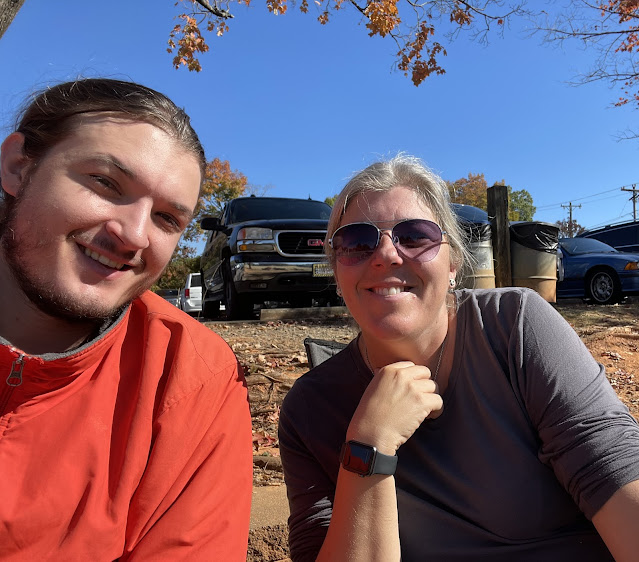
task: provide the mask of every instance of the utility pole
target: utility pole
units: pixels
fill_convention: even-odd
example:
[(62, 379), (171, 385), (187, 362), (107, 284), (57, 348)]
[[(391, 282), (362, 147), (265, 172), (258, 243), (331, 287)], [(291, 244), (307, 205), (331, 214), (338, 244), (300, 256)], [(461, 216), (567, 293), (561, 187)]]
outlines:
[(581, 204), (577, 205), (573, 205), (570, 201), (568, 205), (561, 205), (562, 208), (569, 208), (569, 214), (568, 233), (570, 238), (574, 237), (573, 236), (573, 216), (572, 214), (573, 208), (581, 208)]
[(631, 198), (633, 203), (633, 222), (636, 222), (637, 218), (636, 217), (636, 207), (637, 195), (637, 191), (639, 191), (636, 186), (636, 184), (633, 184), (631, 188), (622, 187), (621, 190), (624, 191), (631, 191), (633, 194)]

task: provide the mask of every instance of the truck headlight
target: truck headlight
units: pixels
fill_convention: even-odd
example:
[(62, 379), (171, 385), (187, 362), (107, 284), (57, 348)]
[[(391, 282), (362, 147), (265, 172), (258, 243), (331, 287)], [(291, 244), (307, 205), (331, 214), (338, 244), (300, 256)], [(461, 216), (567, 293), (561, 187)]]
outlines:
[(237, 237), (237, 247), (239, 252), (271, 252), (275, 251), (272, 229), (256, 227), (247, 227), (239, 230)]
[(271, 229), (256, 227), (247, 227), (239, 230), (237, 236), (238, 244), (246, 240), (273, 240), (273, 233)]

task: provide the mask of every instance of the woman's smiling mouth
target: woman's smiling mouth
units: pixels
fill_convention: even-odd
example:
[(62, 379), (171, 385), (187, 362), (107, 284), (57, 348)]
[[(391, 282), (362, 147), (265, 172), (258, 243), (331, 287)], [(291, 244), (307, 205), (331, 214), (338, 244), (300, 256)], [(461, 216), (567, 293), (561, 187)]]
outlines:
[(391, 287), (374, 287), (370, 289), (373, 292), (378, 295), (387, 296), (399, 294), (409, 289), (408, 287), (404, 286), (395, 286)]

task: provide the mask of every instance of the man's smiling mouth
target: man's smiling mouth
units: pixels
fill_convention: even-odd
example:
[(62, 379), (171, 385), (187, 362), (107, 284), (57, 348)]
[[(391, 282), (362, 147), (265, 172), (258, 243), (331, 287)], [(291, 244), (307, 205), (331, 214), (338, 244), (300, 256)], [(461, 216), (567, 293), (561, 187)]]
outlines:
[(104, 265), (117, 270), (121, 270), (126, 264), (115, 262), (104, 256), (99, 254), (96, 252), (89, 249), (89, 248), (84, 247), (84, 254), (98, 262)]

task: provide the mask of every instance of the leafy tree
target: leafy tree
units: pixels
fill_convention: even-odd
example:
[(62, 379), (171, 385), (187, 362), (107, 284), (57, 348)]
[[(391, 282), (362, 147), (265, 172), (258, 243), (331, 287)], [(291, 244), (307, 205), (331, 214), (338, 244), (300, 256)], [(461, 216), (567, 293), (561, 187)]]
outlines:
[[(304, 14), (313, 9), (320, 24), (325, 25), (340, 12), (344, 13), (349, 8), (363, 21), (369, 36), (390, 37), (397, 49), (394, 66), (419, 85), (429, 76), (443, 74), (445, 70), (440, 63), (442, 57), (448, 54), (442, 42), (452, 42), (464, 31), (481, 43), (486, 43), (491, 31), (501, 34), (511, 21), (517, 18), (530, 18), (536, 21), (537, 30), (545, 33), (547, 41), (579, 40), (584, 47), (594, 52), (596, 59), (593, 69), (582, 77), (582, 82), (602, 80), (620, 87), (623, 93), (615, 105), (635, 104), (639, 109), (639, 65), (636, 59), (639, 48), (639, 2), (635, 0), (571, 0), (556, 9), (550, 2), (551, 14), (544, 10), (535, 13), (525, 8), (527, 0), (424, 0), (420, 2), (391, 0), (301, 0), (296, 4)], [(215, 0), (213, 4), (206, 0), (176, 0), (175, 5), (180, 6), (179, 21), (169, 33), (168, 52), (173, 55), (174, 68), (184, 66), (191, 71), (201, 71), (199, 56), (210, 48), (202, 31), (221, 36), (229, 30), (228, 23), (234, 16), (230, 10), (237, 4), (250, 5), (251, 0)], [(0, 38), (8, 27), (25, 0), (0, 0)], [(266, 0), (267, 9), (275, 15), (285, 14), (289, 6), (288, 0)]]
[(554, 224), (559, 228), (559, 237), (567, 237), (571, 238), (585, 231), (586, 229), (580, 225), (576, 220), (563, 219), (563, 220), (558, 221)]
[(452, 202), (474, 206), (486, 210), (487, 206), (487, 190), (488, 186), (483, 174), (475, 174), (469, 173), (467, 178), (461, 178), (453, 182), (446, 182), (449, 190), (450, 197)]
[[(621, 89), (621, 94), (614, 105), (620, 106), (632, 103), (639, 109), (639, 62), (637, 58), (639, 51), (639, 2), (635, 0), (570, 0), (554, 19), (547, 15), (545, 21), (539, 24), (539, 28), (550, 42), (577, 41), (595, 55), (594, 63), (590, 70), (577, 78), (577, 83), (582, 84), (597, 81), (603, 81)], [(630, 131), (624, 138), (636, 138), (639, 133)]]
[(206, 216), (219, 216), (225, 202), (243, 195), (252, 188), (244, 174), (236, 170), (232, 170), (229, 162), (215, 158), (207, 163), (201, 196), (194, 213), (194, 218), (185, 231), (182, 238), (182, 243), (194, 243), (201, 237), (203, 233), (199, 225), (200, 220)]
[(248, 180), (244, 174), (236, 170), (232, 170), (229, 162), (215, 158), (207, 163), (201, 195), (192, 220), (185, 230), (166, 270), (156, 284), (155, 288), (178, 288), (182, 286), (188, 273), (199, 271), (199, 258), (194, 247), (204, 234), (199, 225), (201, 219), (207, 216), (219, 216), (225, 202), (248, 193), (260, 194), (267, 189), (249, 184)]
[(330, 197), (326, 197), (324, 201), (329, 205), (332, 207), (333, 207), (338, 194), (336, 194)]
[[(346, 7), (355, 8), (351, 12), (364, 21), (369, 36), (389, 37), (396, 44), (395, 66), (413, 81), (416, 86), (432, 74), (444, 74), (445, 70), (440, 64), (440, 58), (448, 55), (440, 39), (454, 40), (462, 31), (468, 31), (474, 39), (485, 42), (489, 33), (495, 29), (500, 33), (511, 18), (530, 14), (523, 7), (524, 1), (508, 0), (429, 0), (401, 3), (397, 0), (315, 0), (311, 3), (307, 0), (301, 0), (298, 5), (301, 12), (308, 13), (312, 7), (320, 24), (325, 25), (340, 12), (346, 12)], [(191, 71), (201, 71), (201, 65), (197, 56), (210, 50), (201, 29), (219, 36), (229, 31), (228, 22), (234, 17), (230, 10), (234, 3), (250, 5), (251, 0), (216, 0), (213, 5), (207, 0), (179, 0), (185, 10), (177, 16), (180, 21), (170, 32), (168, 53), (174, 54), (173, 63), (175, 69), (184, 66)], [(285, 14), (289, 8), (288, 0), (266, 0), (267, 9), (275, 15)]]
[[(487, 208), (487, 192), (488, 186), (483, 174), (475, 174), (469, 173), (467, 178), (462, 178), (452, 182), (446, 181), (452, 202), (457, 203), (474, 206), (486, 210)], [(528, 191), (524, 190), (513, 191), (511, 186), (508, 186), (509, 210), (509, 219), (513, 221), (520, 220), (531, 221), (536, 210), (534, 206), (532, 197)], [(498, 185), (506, 185), (503, 179), (495, 184)]]
[[(509, 201), (509, 215), (511, 215), (510, 220), (532, 221), (537, 208), (533, 204), (533, 199), (530, 193), (526, 190), (522, 190), (512, 191), (512, 189), (509, 185), (508, 189)], [(513, 218), (513, 214), (517, 214), (517, 218)]]
[(179, 289), (184, 285), (186, 278), (189, 273), (194, 273), (199, 272), (199, 257), (190, 255), (192, 248), (184, 246), (178, 246), (169, 264), (157, 282), (153, 285), (152, 290), (163, 289)]

